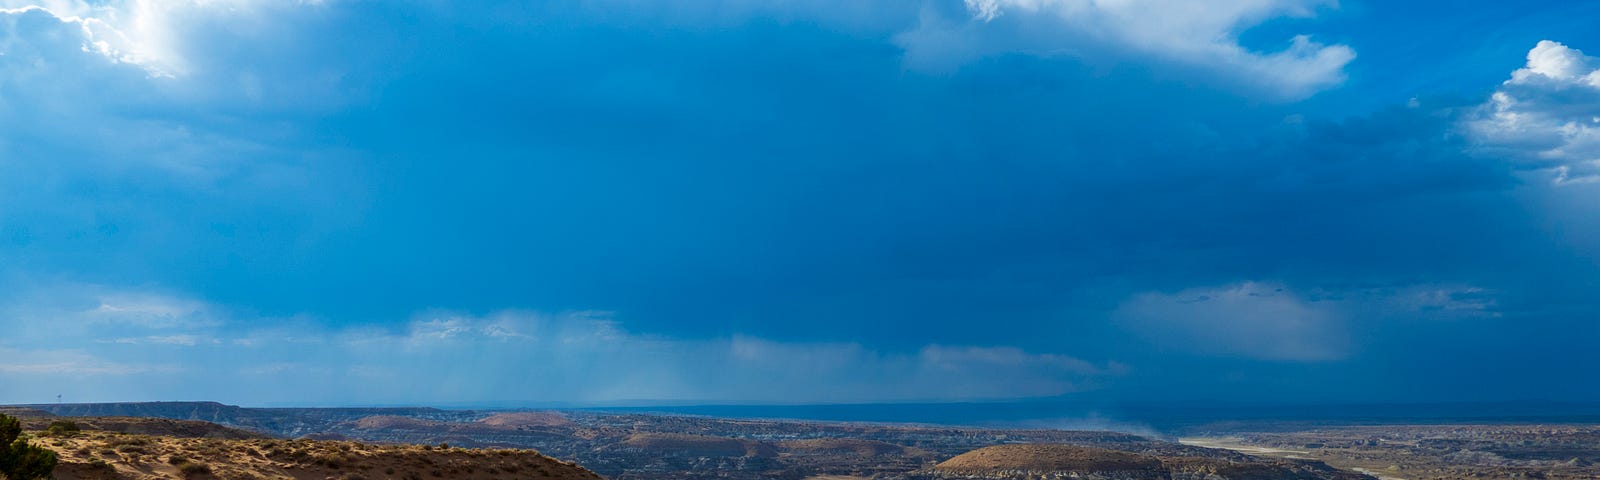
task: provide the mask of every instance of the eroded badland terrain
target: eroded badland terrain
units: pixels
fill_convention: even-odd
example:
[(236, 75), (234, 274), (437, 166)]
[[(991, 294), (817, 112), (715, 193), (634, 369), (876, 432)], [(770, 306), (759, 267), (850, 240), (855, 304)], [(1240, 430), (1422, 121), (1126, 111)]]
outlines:
[(1600, 479), (1600, 425), (1416, 425), (1412, 426), (1353, 426), (1321, 427), (1285, 432), (1241, 432), (1224, 437), (1187, 438), (1182, 441), (1191, 445), (1233, 449), (1266, 457), (1316, 460), (1350, 470), (1367, 472), (1383, 480), (1504, 479)]
[[(919, 425), (730, 419), (673, 415), (571, 411), (514, 412), (396, 408), (257, 409), (199, 402), (2, 406), (0, 413), (20, 417), (39, 443), (62, 455), (57, 479), (147, 479), (160, 478), (393, 480), (539, 478), (705, 479), (920, 480), (947, 479), (1156, 479), (1187, 480), (1544, 478), (1557, 479), (1600, 479), (1600, 427), (1580, 425), (1526, 426), (1521, 425), (1309, 427), (1292, 431), (1199, 431), (1181, 441), (1113, 432), (968, 428)], [(71, 422), (81, 430), (67, 435), (50, 431), (62, 422)]]

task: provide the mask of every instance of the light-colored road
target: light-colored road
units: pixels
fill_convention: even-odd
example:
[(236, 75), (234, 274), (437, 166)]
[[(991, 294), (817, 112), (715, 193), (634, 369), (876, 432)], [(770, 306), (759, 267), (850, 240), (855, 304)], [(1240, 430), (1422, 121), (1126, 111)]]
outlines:
[(1311, 452), (1296, 450), (1279, 449), (1243, 444), (1238, 439), (1223, 437), (1196, 437), (1194, 438), (1180, 438), (1179, 443), (1187, 445), (1231, 450), (1254, 455), (1272, 456), (1296, 458), (1303, 458)]
[[(1245, 444), (1240, 439), (1231, 437), (1191, 437), (1178, 439), (1181, 444), (1207, 448), (1213, 448), (1230, 450), (1252, 455), (1296, 459), (1312, 459), (1310, 451), (1282, 449)], [(1345, 468), (1378, 478), (1380, 480), (1411, 480), (1406, 478), (1385, 474), (1366, 468), (1334, 465), (1329, 464), (1340, 468)]]

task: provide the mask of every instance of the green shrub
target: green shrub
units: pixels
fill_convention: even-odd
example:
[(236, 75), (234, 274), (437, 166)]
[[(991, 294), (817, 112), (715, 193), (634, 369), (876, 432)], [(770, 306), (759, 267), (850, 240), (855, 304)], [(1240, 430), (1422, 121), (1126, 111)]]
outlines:
[(10, 480), (26, 480), (47, 479), (51, 477), (57, 462), (56, 453), (43, 447), (30, 444), (26, 439), (21, 437), (21, 423), (14, 418), (0, 414), (0, 478), (6, 478)]
[(143, 446), (148, 445), (152, 442), (144, 437), (123, 436), (108, 439), (105, 444), (111, 447), (134, 446)]
[(115, 467), (103, 459), (95, 458), (88, 461), (88, 465), (91, 469), (106, 472), (114, 471)]
[(65, 420), (58, 420), (52, 422), (46, 429), (46, 436), (66, 437), (77, 436), (81, 431), (80, 426), (73, 421)]
[(123, 445), (115, 447), (115, 451), (123, 453), (133, 453), (137, 454), (148, 453), (142, 446), (136, 445)]
[(212, 470), (209, 466), (201, 463), (188, 462), (184, 462), (177, 465), (178, 470), (187, 478), (192, 478), (211, 474)]
[(348, 459), (341, 455), (334, 454), (332, 455), (318, 455), (313, 458), (313, 463), (333, 469), (338, 469), (342, 468), (350, 463)]

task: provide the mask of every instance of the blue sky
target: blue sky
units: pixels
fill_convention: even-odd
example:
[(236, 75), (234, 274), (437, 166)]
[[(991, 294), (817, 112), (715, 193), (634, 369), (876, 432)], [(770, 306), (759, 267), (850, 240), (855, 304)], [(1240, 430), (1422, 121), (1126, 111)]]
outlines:
[(1534, 399), (1600, 400), (1600, 303), (1600, 63), (1599, 6), (1566, 2), (1393, 2), (1254, 0), (1223, 5), (1176, 1), (976, 0), (575, 0), (536, 2), (177, 0), (0, 0), (0, 352), (0, 402), (207, 399), (249, 404), (941, 401), (1049, 397), (1132, 400), (1337, 402)]

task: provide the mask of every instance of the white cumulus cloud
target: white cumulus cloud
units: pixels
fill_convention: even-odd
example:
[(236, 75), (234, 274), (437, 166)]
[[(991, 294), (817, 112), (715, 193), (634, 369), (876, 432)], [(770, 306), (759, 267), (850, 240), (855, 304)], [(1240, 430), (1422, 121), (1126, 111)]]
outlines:
[(1557, 42), (1547, 40), (1539, 42), (1528, 54), (1526, 65), (1513, 73), (1467, 123), (1468, 130), (1488, 153), (1508, 155), (1528, 168), (1551, 171), (1557, 183), (1600, 180), (1600, 60)]
[(1090, 51), (1109, 49), (1141, 55), (1211, 73), (1225, 81), (1243, 84), (1283, 100), (1299, 99), (1343, 82), (1345, 65), (1355, 58), (1355, 51), (1347, 46), (1321, 44), (1302, 34), (1284, 40), (1283, 48), (1264, 52), (1251, 50), (1240, 43), (1238, 34), (1269, 19), (1287, 17), (1309, 17), (1334, 2), (1315, 0), (1251, 0), (1232, 2), (1196, 2), (1176, 0), (964, 0), (973, 19), (969, 22), (951, 24), (926, 15), (921, 28), (900, 37), (913, 64), (936, 65), (960, 62), (971, 56), (1015, 52), (1045, 55), (1075, 55)]

